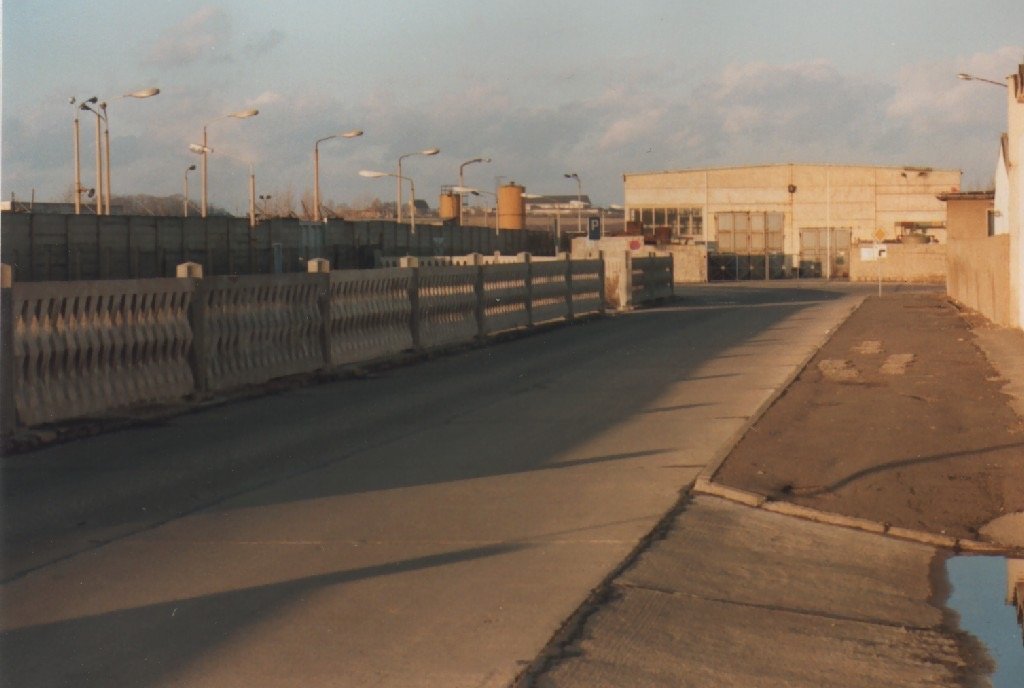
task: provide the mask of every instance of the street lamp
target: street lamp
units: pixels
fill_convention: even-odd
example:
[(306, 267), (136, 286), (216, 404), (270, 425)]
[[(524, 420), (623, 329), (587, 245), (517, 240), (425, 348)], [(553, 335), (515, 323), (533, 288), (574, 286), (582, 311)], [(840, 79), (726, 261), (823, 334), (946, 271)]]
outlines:
[[(111, 211), (111, 167), (109, 121), (106, 102), (100, 102), (99, 107), (103, 111), (106, 165), (106, 176), (104, 189), (105, 199), (105, 214), (109, 215)], [(119, 98), (128, 98), (143, 99), (155, 96), (160, 93), (160, 89), (155, 87), (152, 87), (123, 94)]]
[(578, 187), (577, 209), (578, 225), (578, 232), (582, 234), (582, 204), (581, 181), (579, 175), (575, 172), (571, 173), (564, 173), (564, 178), (575, 179)]
[(193, 163), (187, 167), (184, 173), (184, 192), (183, 211), (184, 217), (188, 218), (189, 199), (189, 195), (188, 172), (196, 170), (196, 165)]
[(1007, 84), (1002, 82), (980, 77), (965, 73), (958, 73), (956, 78), (967, 81), (979, 81), (1007, 88)]
[[(78, 105), (76, 97), (71, 97), (68, 102), (73, 108), (74, 112), (73, 129), (73, 154), (74, 176), (74, 199), (75, 215), (80, 214), (81, 208), (81, 195), (84, 190), (81, 183), (80, 162), (80, 122), (78, 114), (82, 108)], [(94, 97), (87, 102), (95, 102), (99, 99)]]
[(408, 177), (393, 173), (365, 170), (361, 170), (358, 174), (363, 177), (370, 178), (395, 177), (400, 187), (403, 180), (410, 182), (410, 191), (411, 195), (410, 204), (410, 216), (411, 220), (410, 231), (414, 235), (416, 231), (415, 216), (415, 188), (414, 181)]
[(314, 148), (314, 201), (313, 220), (318, 223), (321, 219), (321, 215), (319, 175), (319, 156), (318, 147), (320, 143), (336, 138), (345, 138), (350, 139), (364, 135), (362, 130), (353, 130), (342, 133), (336, 134), (316, 140)]
[[(402, 160), (408, 157), (415, 155), (432, 156), (436, 155), (441, 151), (437, 148), (430, 148), (417, 152), (403, 155), (398, 158), (397, 174), (391, 175), (397, 177), (397, 202), (396, 207), (397, 223), (402, 223), (402, 191), (401, 180), (403, 179), (402, 172)], [(416, 199), (413, 198), (413, 205)]]
[(266, 220), (268, 217), (268, 204), (272, 197), (270, 194), (260, 194), (258, 198), (263, 202), (263, 216)]
[(208, 141), (207, 130), (209, 125), (221, 120), (230, 118), (239, 119), (245, 119), (253, 117), (259, 114), (259, 109), (250, 109), (241, 111), (230, 113), (204, 124), (202, 144), (198, 147), (195, 143), (189, 146), (196, 152), (198, 152), (202, 155), (201, 162), (201, 181), (202, 185), (201, 204), (201, 217), (207, 218), (207, 158), (212, 149), (208, 148)]
[(105, 111), (102, 115), (99, 110), (94, 109), (89, 105), (97, 103), (98, 98), (95, 96), (81, 103), (79, 109), (93, 112), (96, 116), (96, 214), (99, 215), (103, 214), (103, 166), (101, 123), (101, 119), (105, 117)]
[(489, 163), (492, 161), (491, 158), (482, 158), (478, 157), (464, 162), (460, 165), (459, 170), (459, 187), (464, 186), (464, 168), (470, 164), (481, 163)]

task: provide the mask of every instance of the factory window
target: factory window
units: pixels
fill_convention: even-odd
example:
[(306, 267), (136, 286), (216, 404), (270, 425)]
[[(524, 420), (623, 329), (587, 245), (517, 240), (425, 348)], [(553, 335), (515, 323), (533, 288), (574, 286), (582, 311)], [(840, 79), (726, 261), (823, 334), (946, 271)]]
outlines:
[(658, 208), (630, 208), (629, 219), (635, 222), (641, 222), (646, 231), (651, 232), (657, 227), (668, 227), (674, 238), (703, 235), (702, 209), (698, 207), (681, 208), (677, 207), (662, 207)]

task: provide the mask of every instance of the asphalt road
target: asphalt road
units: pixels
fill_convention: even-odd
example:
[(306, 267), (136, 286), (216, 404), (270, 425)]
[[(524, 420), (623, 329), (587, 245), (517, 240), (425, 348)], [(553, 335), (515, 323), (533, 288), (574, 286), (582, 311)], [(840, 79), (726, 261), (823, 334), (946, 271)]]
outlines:
[(752, 418), (871, 289), (805, 282), (773, 285), (687, 288), (675, 305), (568, 326), (356, 380), (308, 386), (2, 459), (3, 571), (0, 680), (11, 686), (506, 686), (514, 679), (593, 589), (611, 574), (674, 504), (702, 467), (729, 449)]

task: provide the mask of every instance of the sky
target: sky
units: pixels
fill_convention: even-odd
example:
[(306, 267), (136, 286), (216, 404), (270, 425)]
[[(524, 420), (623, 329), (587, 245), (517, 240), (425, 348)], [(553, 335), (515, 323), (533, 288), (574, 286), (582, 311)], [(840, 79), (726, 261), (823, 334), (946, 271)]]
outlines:
[[(97, 96), (109, 103), (113, 193), (182, 194), (185, 169), (199, 159), (187, 149), (209, 124), (209, 202), (243, 214), (247, 207), (249, 169), (254, 170), (258, 194), (301, 196), (312, 188), (314, 141), (342, 131), (362, 128), (365, 136), (320, 144), (321, 194), (325, 201), (353, 203), (395, 199), (394, 180), (360, 178), (359, 169), (395, 172), (399, 155), (439, 147), (439, 156), (406, 158), (402, 169), (433, 208), (443, 185), (457, 184), (460, 163), (479, 156), (493, 160), (465, 167), (466, 185), (487, 189), (512, 180), (539, 194), (576, 194), (576, 182), (563, 174), (578, 173), (584, 193), (603, 206), (623, 202), (623, 173), (786, 162), (929, 166), (962, 170), (965, 190), (991, 186), (1006, 115), (1006, 92), (994, 85), (957, 80), (959, 71), (1001, 81), (1024, 60), (1024, 3), (1014, 0), (967, 3), (958, 0), (734, 1), (475, 0), (293, 0), (287, 3), (258, 0), (47, 0), (3, 1), (0, 196), (62, 201), (73, 185), (72, 124), (76, 111), (67, 101)], [(94, 186), (95, 117), (82, 112), (82, 173), (85, 186)], [(161, 95), (143, 100), (118, 97), (125, 92), (157, 86)], [(261, 114), (248, 120), (224, 119), (224, 114), (255, 107)], [(190, 192), (197, 199), (198, 175), (192, 174)]]

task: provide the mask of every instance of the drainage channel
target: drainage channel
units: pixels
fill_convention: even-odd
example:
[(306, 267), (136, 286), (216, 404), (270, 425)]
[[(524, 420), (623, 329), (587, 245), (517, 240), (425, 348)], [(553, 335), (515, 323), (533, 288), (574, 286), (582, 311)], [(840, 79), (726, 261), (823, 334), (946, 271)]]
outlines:
[(1019, 688), (1024, 674), (1024, 641), (1019, 611), (1024, 605), (1024, 560), (992, 556), (953, 556), (946, 561), (946, 570), (952, 591), (946, 604), (960, 615), (960, 628), (972, 634), (984, 644), (997, 666), (991, 678), (993, 688)]

